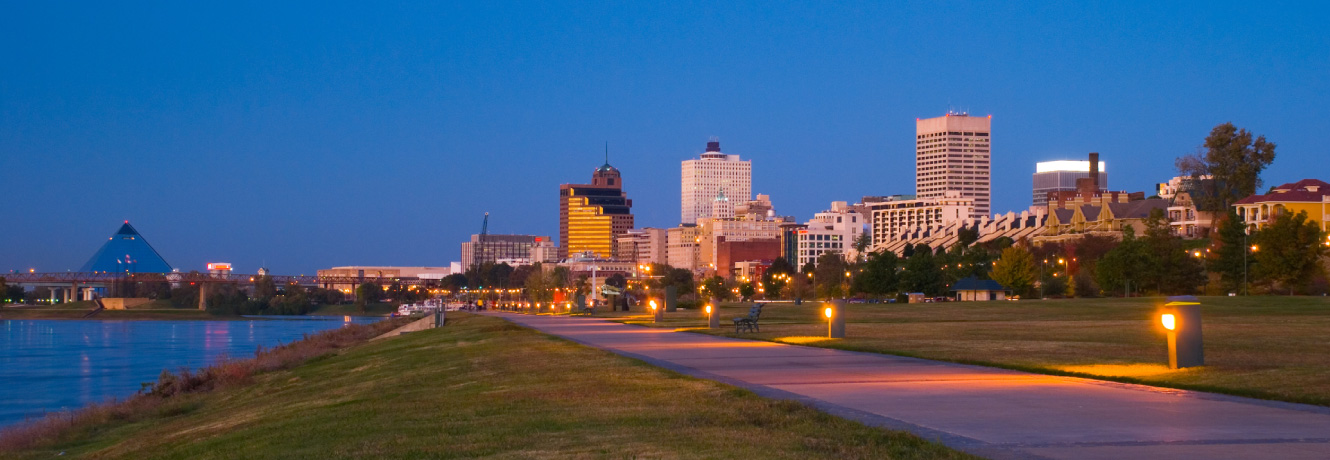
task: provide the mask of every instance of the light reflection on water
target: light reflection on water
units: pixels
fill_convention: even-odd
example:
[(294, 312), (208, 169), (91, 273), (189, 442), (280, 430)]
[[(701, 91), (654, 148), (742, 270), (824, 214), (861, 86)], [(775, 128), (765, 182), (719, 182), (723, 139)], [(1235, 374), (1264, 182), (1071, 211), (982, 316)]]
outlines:
[(0, 427), (28, 418), (40, 416), (45, 412), (72, 409), (113, 397), (124, 398), (139, 390), (143, 382), (155, 381), (163, 369), (198, 368), (223, 355), (239, 358), (251, 357), (258, 346), (270, 347), (300, 339), (304, 335), (353, 323), (364, 324), (380, 320), (372, 317), (268, 317), (288, 320), (216, 321), (29, 320), (0, 320)]

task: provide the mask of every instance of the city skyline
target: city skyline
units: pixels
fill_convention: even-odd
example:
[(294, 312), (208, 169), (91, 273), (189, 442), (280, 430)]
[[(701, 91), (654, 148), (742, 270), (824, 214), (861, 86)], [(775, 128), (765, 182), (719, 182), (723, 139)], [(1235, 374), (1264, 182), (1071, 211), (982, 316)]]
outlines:
[[(296, 274), (327, 266), (385, 264), (420, 266), (459, 260), (458, 243), (479, 230), (483, 212), (492, 212), (491, 233), (556, 234), (557, 212), (539, 191), (584, 177), (608, 140), (614, 164), (629, 176), (638, 228), (675, 226), (678, 162), (701, 154), (703, 140), (718, 135), (730, 151), (757, 163), (751, 191), (770, 195), (779, 213), (805, 220), (834, 201), (913, 190), (911, 119), (939, 116), (955, 106), (994, 119), (993, 213), (1027, 208), (1034, 163), (1101, 153), (1115, 164), (1114, 189), (1147, 192), (1175, 175), (1172, 159), (1192, 152), (1214, 125), (1230, 120), (1279, 144), (1279, 156), (1264, 176), (1267, 186), (1314, 177), (1298, 168), (1323, 156), (1315, 130), (1330, 101), (1316, 90), (1330, 79), (1327, 39), (1314, 33), (1313, 11), (1155, 6), (1152, 14), (1106, 6), (958, 8), (944, 20), (931, 18), (932, 3), (891, 8), (718, 6), (628, 6), (601, 16), (591, 29), (572, 28), (578, 5), (551, 6), (546, 10), (474, 6), (433, 6), (424, 11), (375, 10), (362, 15), (335, 4), (314, 17), (293, 6), (271, 11), (290, 26), (276, 29), (242, 11), (171, 6), (159, 13), (95, 6), (68, 13), (47, 5), (20, 5), (3, 22), (15, 70), (0, 74), (0, 164), (12, 214), (0, 231), (0, 269), (76, 270), (123, 220), (131, 220), (170, 262), (189, 269), (214, 260)], [(952, 48), (941, 39), (962, 28), (989, 43), (981, 54)], [(1215, 26), (1238, 16), (1251, 26), (1278, 24), (1279, 33), (1251, 34)], [(947, 62), (977, 59), (982, 72), (938, 73)], [(239, 26), (256, 30), (229, 42), (204, 39)], [(718, 30), (717, 42), (687, 36), (695, 29)], [(172, 17), (203, 18), (179, 22), (153, 18)]]

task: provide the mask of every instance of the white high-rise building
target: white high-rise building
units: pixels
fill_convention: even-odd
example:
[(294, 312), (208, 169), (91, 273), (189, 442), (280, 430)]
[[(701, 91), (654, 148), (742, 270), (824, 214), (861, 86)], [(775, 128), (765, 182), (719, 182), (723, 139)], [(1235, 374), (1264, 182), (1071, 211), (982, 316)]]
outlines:
[(681, 224), (696, 224), (698, 218), (712, 217), (713, 201), (721, 192), (733, 203), (744, 203), (752, 200), (751, 176), (751, 160), (740, 160), (739, 155), (727, 155), (720, 152), (719, 141), (713, 138), (707, 145), (707, 150), (697, 159), (686, 160), (682, 162), (681, 180)]
[(972, 117), (964, 113), (949, 113), (942, 117), (916, 120), (916, 196), (921, 200), (934, 200), (943, 198), (948, 191), (959, 192), (960, 196), (974, 199), (974, 211), (970, 217), (978, 219), (988, 214), (991, 209), (991, 158), (990, 151), (991, 117)]

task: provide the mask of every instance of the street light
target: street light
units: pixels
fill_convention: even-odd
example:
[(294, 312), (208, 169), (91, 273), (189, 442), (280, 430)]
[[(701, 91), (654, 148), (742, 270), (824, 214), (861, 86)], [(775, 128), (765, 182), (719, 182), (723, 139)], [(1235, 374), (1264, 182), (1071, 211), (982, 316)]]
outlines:
[(708, 329), (719, 329), (720, 326), (718, 312), (714, 306), (719, 304), (714, 301), (717, 299), (712, 299), (712, 303), (708, 303), (704, 308), (708, 318)]

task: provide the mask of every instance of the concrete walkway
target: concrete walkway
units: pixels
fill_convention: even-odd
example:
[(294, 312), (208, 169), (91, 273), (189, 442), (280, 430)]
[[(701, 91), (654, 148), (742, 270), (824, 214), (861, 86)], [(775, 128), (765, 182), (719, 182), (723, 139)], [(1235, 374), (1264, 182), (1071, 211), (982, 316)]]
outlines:
[(1294, 459), (1330, 459), (1330, 408), (1029, 373), (909, 358), (735, 339), (625, 325), (600, 319), (489, 313), (529, 327), (689, 375), (743, 387), (769, 397), (800, 400), (829, 413), (877, 426), (908, 431), (961, 450), (991, 458), (1118, 459), (1177, 458), (1234, 459), (1267, 458)]

